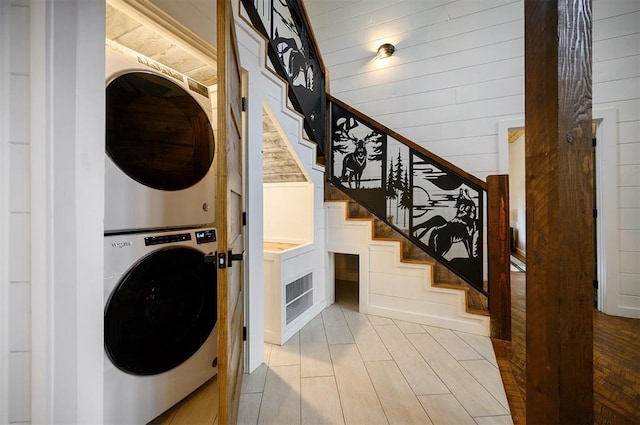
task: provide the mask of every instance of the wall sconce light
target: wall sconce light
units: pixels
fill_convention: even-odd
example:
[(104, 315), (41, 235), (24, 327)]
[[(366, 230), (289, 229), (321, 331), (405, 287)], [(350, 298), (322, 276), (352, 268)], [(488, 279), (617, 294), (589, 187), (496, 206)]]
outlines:
[(385, 43), (380, 46), (379, 47), (376, 54), (375, 59), (383, 59), (392, 56), (395, 51), (395, 47), (394, 45), (389, 43)]

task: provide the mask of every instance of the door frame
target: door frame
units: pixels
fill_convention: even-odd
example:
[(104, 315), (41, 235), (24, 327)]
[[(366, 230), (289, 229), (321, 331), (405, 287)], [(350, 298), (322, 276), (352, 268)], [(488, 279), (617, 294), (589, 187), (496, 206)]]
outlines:
[[(618, 140), (617, 121), (618, 113), (617, 109), (602, 109), (592, 111), (592, 120), (598, 124), (595, 136), (597, 140), (596, 149), (596, 181), (597, 195), (595, 204), (598, 214), (596, 225), (596, 231), (598, 243), (596, 247), (597, 259), (597, 278), (599, 283), (597, 296), (598, 300), (597, 309), (608, 314), (620, 315), (621, 311), (618, 305), (618, 295), (620, 290), (618, 209), (617, 146)], [(509, 174), (509, 153), (508, 134), (510, 129), (525, 128), (524, 118), (498, 122), (498, 174)]]

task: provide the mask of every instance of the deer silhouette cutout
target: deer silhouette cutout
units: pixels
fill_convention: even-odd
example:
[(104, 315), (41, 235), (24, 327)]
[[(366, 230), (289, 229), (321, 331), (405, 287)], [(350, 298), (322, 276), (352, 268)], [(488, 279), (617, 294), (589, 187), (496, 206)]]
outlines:
[(349, 187), (352, 188), (352, 183), (355, 183), (355, 189), (360, 188), (362, 174), (367, 164), (367, 153), (364, 140), (359, 140), (355, 142), (356, 145), (354, 151), (346, 155), (343, 161), (342, 168), (342, 173), (341, 180), (344, 182), (348, 182)]
[[(338, 129), (337, 134), (340, 142), (352, 142), (355, 146), (353, 150), (345, 155), (343, 159), (341, 176), (340, 181), (346, 182), (351, 189), (358, 189), (361, 187), (362, 175), (367, 165), (368, 153), (366, 146), (369, 142), (376, 141), (382, 136), (375, 131), (371, 131), (368, 135), (363, 138), (359, 138), (351, 134), (351, 130), (358, 127), (359, 123), (353, 118), (343, 118), (338, 119), (336, 125)], [(339, 151), (344, 153), (347, 149), (342, 147)]]

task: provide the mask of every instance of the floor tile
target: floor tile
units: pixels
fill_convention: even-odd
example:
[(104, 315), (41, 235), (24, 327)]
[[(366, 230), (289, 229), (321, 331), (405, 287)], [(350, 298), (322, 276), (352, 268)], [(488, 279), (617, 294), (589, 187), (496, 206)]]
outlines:
[(509, 409), (508, 403), (499, 369), (491, 364), (488, 360), (476, 360), (460, 361), (460, 364), (484, 387), (507, 409)]
[(440, 395), (418, 396), (419, 399), (432, 421), (434, 425), (475, 425), (474, 419), (469, 414), (459, 402), (452, 394), (444, 394)]
[(355, 344), (341, 344), (339, 345), (330, 345), (331, 356), (334, 368), (337, 385), (342, 405), (346, 425), (363, 425), (388, 424), (383, 410), (357, 348)]
[(449, 393), (449, 390), (406, 337), (396, 325), (388, 326), (376, 326), (375, 328), (416, 395), (423, 395)]
[(394, 319), (394, 322), (398, 327), (404, 334), (421, 333), (425, 333), (426, 331), (420, 324), (403, 321)]
[(299, 334), (295, 333), (283, 346), (273, 345), (271, 349), (271, 353), (269, 361), (269, 366), (300, 365), (300, 353)]
[(270, 367), (267, 376), (262, 402), (258, 419), (258, 424), (269, 425), (300, 424), (300, 369), (298, 365), (292, 366), (278, 366)]
[(466, 360), (485, 359), (482, 355), (475, 350), (454, 332), (452, 330), (428, 326), (423, 326), (424, 329), (439, 343), (457, 360)]
[(342, 409), (335, 379), (333, 376), (323, 377), (301, 378), (301, 394), (302, 398), (301, 407), (302, 425), (334, 425), (344, 424), (344, 418), (342, 413)]
[(453, 331), (466, 342), (492, 364), (497, 367), (497, 362), (491, 341), (488, 337), (456, 331)]
[(319, 317), (312, 320), (304, 327), (300, 331), (300, 351), (301, 377), (333, 376), (333, 368), (323, 324), (322, 318)]
[(262, 398), (262, 393), (253, 393), (249, 394), (241, 394), (239, 404), (238, 425), (256, 425), (258, 420)]
[(250, 374), (243, 374), (243, 379), (242, 383), (241, 394), (256, 393), (260, 393), (264, 391), (264, 388), (268, 366), (263, 362), (256, 370)]
[(326, 309), (283, 346), (265, 344), (265, 364), (250, 375), (244, 375), (239, 417), (239, 424), (307, 425), (328, 424), (358, 425), (367, 424), (474, 424), (512, 424), (499, 373), (487, 357), (495, 360), (492, 346), (488, 338), (369, 315), (356, 313), (357, 298), (342, 295), (336, 304)]
[(390, 424), (416, 425), (431, 424), (431, 422), (421, 405), (418, 399), (413, 392), (395, 362), (391, 361), (374, 361), (365, 363), (367, 369)]
[(379, 336), (365, 315), (347, 309), (343, 309), (343, 313), (349, 327), (360, 352), (363, 361), (391, 360), (392, 358)]
[(394, 323), (393, 319), (378, 316), (369, 314), (366, 314), (367, 317), (371, 323), (371, 324), (375, 326), (380, 325), (393, 325)]
[(484, 387), (441, 346), (435, 340), (429, 333), (407, 335), (407, 337), (447, 386), (471, 416), (486, 416), (503, 415), (509, 413)]
[(479, 425), (513, 425), (512, 419), (510, 415), (503, 415), (505, 416), (500, 416), (478, 417), (474, 418), (475, 422)]
[(273, 345), (274, 344), (271, 344), (266, 342), (263, 344), (264, 348), (264, 363), (269, 364), (269, 362)]
[(323, 310), (322, 315), (323, 320), (328, 343), (330, 344), (345, 344), (354, 343), (354, 340), (345, 319), (341, 309), (338, 305), (334, 304)]
[[(472, 424), (474, 419), (479, 425), (512, 425), (499, 371), (485, 356), (495, 359), (489, 338), (399, 321), (356, 313), (354, 302), (331, 307), (313, 320), (283, 346), (265, 344), (265, 363), (251, 374), (243, 376), (238, 423), (242, 425), (273, 424), (311, 425), (324, 424), (366, 425), (373, 424)], [(209, 386), (204, 387), (152, 422), (156, 425), (217, 425), (219, 420), (215, 408), (218, 396), (211, 394)], [(455, 360), (471, 356), (464, 343), (483, 355), (481, 359)], [(362, 357), (383, 358), (374, 353), (386, 352), (389, 360), (363, 361)], [(329, 333), (340, 343), (329, 346)], [(379, 350), (380, 341), (385, 349)], [(373, 331), (380, 338), (372, 337)]]

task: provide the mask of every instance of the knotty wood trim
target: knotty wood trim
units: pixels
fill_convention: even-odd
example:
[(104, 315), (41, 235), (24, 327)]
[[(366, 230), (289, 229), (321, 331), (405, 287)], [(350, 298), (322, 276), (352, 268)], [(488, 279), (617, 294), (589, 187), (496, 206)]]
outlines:
[[(232, 248), (229, 238), (234, 236), (235, 229), (232, 225), (238, 217), (230, 217), (229, 211), (234, 209), (229, 205), (230, 200), (229, 193), (235, 179), (231, 178), (230, 166), (238, 166), (236, 158), (229, 156), (238, 152), (233, 150), (233, 142), (239, 142), (241, 120), (235, 118), (240, 115), (241, 82), (240, 67), (232, 6), (230, 0), (217, 0), (217, 15), (218, 73), (219, 80), (218, 91), (218, 139), (220, 147), (216, 156), (218, 162), (216, 224), (218, 231), (218, 252), (227, 252)], [(218, 358), (219, 400), (218, 421), (219, 425), (236, 424), (239, 402), (239, 389), (241, 385), (243, 361), (241, 334), (243, 298), (238, 294), (238, 289), (229, 283), (233, 273), (227, 268), (218, 268)]]
[(593, 329), (592, 322), (594, 253), (592, 129), (591, 125), (592, 93), (592, 53), (591, 32), (592, 16), (590, 0), (525, 0), (525, 125), (527, 134), (526, 153), (527, 255), (526, 334), (527, 390), (526, 402), (527, 424), (590, 423), (594, 421), (593, 376)]
[(448, 170), (453, 172), (476, 185), (483, 190), (487, 191), (487, 183), (477, 177), (472, 175), (451, 163), (433, 153), (373, 119), (336, 98), (327, 93), (326, 96), (329, 100), (351, 113), (367, 124), (372, 126), (379, 130), (384, 132), (411, 148), (427, 157)]
[(510, 258), (509, 219), (509, 196), (508, 175), (492, 175), (487, 177), (488, 191), (488, 225), (487, 238), (489, 289), (489, 304), (491, 337), (504, 340), (511, 340), (511, 303)]

